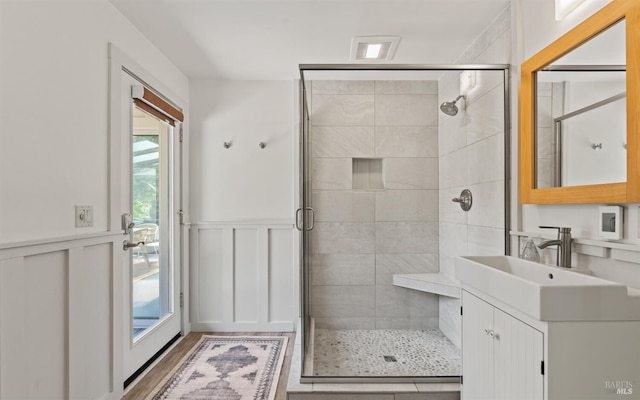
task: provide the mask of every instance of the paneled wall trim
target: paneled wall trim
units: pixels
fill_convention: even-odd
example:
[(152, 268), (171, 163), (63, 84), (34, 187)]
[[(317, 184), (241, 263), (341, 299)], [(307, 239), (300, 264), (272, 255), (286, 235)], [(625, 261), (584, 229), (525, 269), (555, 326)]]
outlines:
[(191, 326), (194, 331), (293, 331), (298, 312), (299, 295), (298, 290), (299, 270), (294, 256), (297, 243), (292, 220), (242, 220), (238, 221), (205, 222), (191, 224), (191, 308)]
[(122, 364), (122, 312), (122, 290), (112, 282), (122, 282), (122, 269), (117, 267), (122, 256), (122, 233), (107, 233), (26, 243), (2, 244), (0, 248), (0, 366), (0, 398), (119, 399), (122, 394), (122, 370), (111, 366)]

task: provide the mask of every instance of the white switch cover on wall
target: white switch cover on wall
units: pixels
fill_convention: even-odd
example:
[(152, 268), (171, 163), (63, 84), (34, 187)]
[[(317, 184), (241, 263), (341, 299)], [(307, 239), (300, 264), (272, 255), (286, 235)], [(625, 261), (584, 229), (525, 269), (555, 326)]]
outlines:
[(75, 206), (75, 227), (93, 227), (93, 206), (87, 205), (81, 206)]

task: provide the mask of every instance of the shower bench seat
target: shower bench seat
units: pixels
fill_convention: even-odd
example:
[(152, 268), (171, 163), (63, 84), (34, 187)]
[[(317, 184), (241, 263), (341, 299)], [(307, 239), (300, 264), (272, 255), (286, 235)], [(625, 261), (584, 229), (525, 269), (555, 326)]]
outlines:
[(440, 273), (424, 273), (420, 274), (393, 274), (393, 285), (416, 290), (459, 299), (460, 297), (460, 284), (459, 282), (444, 274)]

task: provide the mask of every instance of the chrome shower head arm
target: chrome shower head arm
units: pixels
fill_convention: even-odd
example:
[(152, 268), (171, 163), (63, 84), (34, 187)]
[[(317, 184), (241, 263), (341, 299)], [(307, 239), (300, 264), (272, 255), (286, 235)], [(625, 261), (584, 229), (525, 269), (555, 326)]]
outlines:
[(458, 100), (462, 98), (463, 99), (466, 101), (466, 96), (464, 95), (460, 95), (451, 103), (455, 104)]

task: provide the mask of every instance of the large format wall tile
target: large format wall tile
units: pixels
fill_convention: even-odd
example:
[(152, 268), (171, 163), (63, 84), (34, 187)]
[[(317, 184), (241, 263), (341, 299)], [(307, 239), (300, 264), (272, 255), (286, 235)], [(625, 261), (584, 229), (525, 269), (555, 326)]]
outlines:
[(408, 329), (417, 330), (438, 329), (439, 325), (439, 317), (381, 317), (375, 319), (375, 329)]
[(438, 158), (386, 158), (384, 161), (383, 173), (384, 187), (387, 189), (438, 189)]
[(375, 127), (375, 156), (380, 157), (438, 157), (438, 127)]
[(317, 222), (311, 233), (312, 254), (366, 254), (375, 252), (375, 225), (372, 223), (331, 223)]
[(375, 225), (376, 235), (375, 233), (376, 249), (376, 253), (437, 253), (438, 249), (438, 222), (377, 222)]
[(438, 81), (433, 80), (431, 81), (420, 80), (416, 81), (400, 80), (387, 80), (383, 81), (375, 81), (375, 94), (438, 94)]
[(392, 285), (376, 285), (376, 290), (375, 294), (376, 300), (376, 317), (438, 317), (438, 296), (431, 293), (417, 291)]
[(312, 291), (311, 296), (311, 311), (313, 317), (375, 317), (375, 286), (362, 286), (354, 285), (347, 288), (343, 286), (315, 286)]
[(375, 281), (376, 285), (391, 285), (393, 281), (393, 274), (406, 274), (429, 273), (438, 272), (438, 253), (431, 254), (376, 254), (376, 258), (375, 271), (376, 277)]
[(460, 187), (468, 184), (468, 170), (467, 172), (468, 161), (466, 148), (463, 148), (441, 157), (439, 163), (439, 186), (441, 190), (454, 187)]
[(418, 190), (387, 190), (375, 193), (375, 221), (416, 221), (418, 217)]
[(504, 228), (504, 207), (502, 206), (505, 202), (504, 195), (504, 180), (490, 182), (470, 186), (473, 196), (473, 205), (471, 209), (468, 213), (468, 224), (472, 225), (496, 228)]
[(464, 256), (468, 254), (467, 249), (467, 225), (448, 223), (441, 222), (439, 227), (440, 241), (440, 255), (446, 255), (450, 257)]
[(468, 226), (468, 250), (469, 254), (484, 256), (482, 255), (504, 255), (504, 244), (505, 240), (504, 233), (504, 229), (482, 227), (478, 226)]
[(439, 155), (442, 156), (465, 147), (467, 139), (464, 118), (449, 117), (447, 118), (441, 118), (440, 121), (438, 140), (439, 150)]
[(313, 157), (374, 157), (374, 127), (312, 127), (311, 132), (312, 143), (311, 147)]
[(345, 80), (312, 80), (311, 91), (312, 95), (327, 94), (374, 94), (374, 81), (357, 81), (353, 80), (349, 81)]
[(438, 190), (387, 190), (375, 193), (375, 220), (379, 222), (382, 221), (438, 221)]
[(375, 284), (376, 268), (376, 256), (373, 254), (315, 254), (311, 256), (311, 281), (312, 285), (371, 285)]
[(439, 328), (444, 335), (459, 349), (461, 348), (461, 330), (460, 299), (443, 296), (441, 296), (439, 300)]
[(504, 109), (504, 89), (500, 85), (471, 104), (466, 109), (466, 117), (468, 121), (467, 128), (467, 144), (473, 143), (484, 138), (505, 130)]
[(375, 198), (375, 193), (371, 192), (345, 190), (340, 191), (313, 190), (311, 207), (315, 210), (315, 222), (370, 222), (374, 220)]
[(463, 189), (467, 188), (466, 186), (445, 188), (439, 190), (439, 222), (447, 222), (461, 224), (466, 224), (468, 219), (468, 213), (462, 210), (459, 203), (453, 202), (452, 199), (459, 197)]
[(418, 212), (417, 221), (439, 221), (439, 195), (438, 190), (422, 190), (418, 192)]
[(315, 325), (316, 329), (348, 330), (369, 330), (376, 329), (376, 319), (372, 317), (314, 317)]
[(375, 126), (436, 126), (438, 123), (438, 107), (436, 95), (376, 95), (375, 102)]
[(312, 98), (312, 126), (374, 126), (374, 95), (314, 95)]
[(352, 159), (348, 158), (317, 158), (312, 160), (312, 188), (315, 190), (319, 189), (334, 190), (343, 190), (352, 188)]
[(467, 147), (468, 169), (468, 183), (473, 184), (504, 179), (504, 133), (499, 133), (474, 143)]

